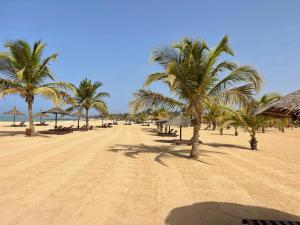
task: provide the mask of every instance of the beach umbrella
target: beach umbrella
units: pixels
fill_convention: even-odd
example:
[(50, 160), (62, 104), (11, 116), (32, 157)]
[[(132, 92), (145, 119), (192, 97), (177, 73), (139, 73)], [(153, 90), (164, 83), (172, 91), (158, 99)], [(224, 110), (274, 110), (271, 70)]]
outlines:
[(17, 110), (16, 105), (13, 109), (7, 112), (5, 112), (2, 114), (13, 115), (13, 122), (14, 120), (13, 125), (15, 125), (16, 114), (17, 115), (25, 115), (25, 114)]
[(291, 93), (275, 101), (269, 103), (265, 105), (254, 110), (253, 113), (255, 115), (261, 114), (263, 115), (267, 115), (280, 118), (289, 117), (293, 119), (294, 120), (300, 120), (300, 90)]
[(187, 117), (182, 113), (179, 113), (181, 114), (177, 116), (172, 118), (173, 119), (168, 120), (165, 124), (167, 126), (179, 126), (180, 128), (180, 140), (182, 140), (182, 127), (186, 127), (190, 125), (191, 123), (191, 119)]
[(81, 111), (77, 111), (77, 112), (70, 114), (70, 116), (77, 117), (78, 119), (78, 124), (77, 126), (79, 129), (80, 125), (79, 126), (80, 119), (81, 117), (85, 117), (85, 116)]
[(48, 110), (43, 112), (43, 113), (47, 113), (54, 114), (55, 116), (55, 130), (57, 127), (57, 121), (58, 117), (57, 119), (58, 114), (64, 115), (68, 115), (70, 113), (58, 107), (55, 107)]
[(44, 117), (48, 117), (48, 115), (40, 110), (41, 111), (37, 113), (33, 116), (35, 117), (39, 117), (40, 119), (40, 123), (42, 123), (42, 118)]

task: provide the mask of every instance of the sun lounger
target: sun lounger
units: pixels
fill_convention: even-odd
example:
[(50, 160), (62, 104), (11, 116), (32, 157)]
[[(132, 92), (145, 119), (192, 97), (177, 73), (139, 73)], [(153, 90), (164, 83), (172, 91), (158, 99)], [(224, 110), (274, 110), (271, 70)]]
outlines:
[(21, 121), (20, 124), (14, 125), (10, 125), (13, 127), (26, 127), (25, 122), (26, 121)]
[(175, 145), (191, 145), (192, 143), (192, 141), (190, 140), (184, 140), (174, 139), (173, 142)]
[(254, 225), (300, 225), (300, 221), (287, 221), (271, 220), (263, 220), (247, 219), (243, 219), (242, 222), (243, 224)]
[(44, 131), (39, 131), (39, 133), (44, 134), (52, 134), (61, 135), (69, 133), (72, 133), (73, 131), (73, 125), (72, 125), (68, 127), (64, 127), (60, 126), (55, 129), (52, 129)]
[(35, 126), (47, 126), (50, 125), (45, 123), (47, 122), (42, 122), (42, 123), (35, 124)]
[(73, 131), (77, 131), (86, 130), (86, 125), (84, 125), (78, 128), (73, 128)]
[(177, 131), (173, 131), (175, 132), (166, 132), (168, 133), (162, 132), (158, 132), (158, 134), (157, 132), (158, 136), (169, 137), (176, 137), (177, 135)]
[[(175, 145), (192, 145), (192, 139), (188, 140), (184, 140), (174, 139), (173, 142)], [(203, 142), (199, 141), (199, 144)]]

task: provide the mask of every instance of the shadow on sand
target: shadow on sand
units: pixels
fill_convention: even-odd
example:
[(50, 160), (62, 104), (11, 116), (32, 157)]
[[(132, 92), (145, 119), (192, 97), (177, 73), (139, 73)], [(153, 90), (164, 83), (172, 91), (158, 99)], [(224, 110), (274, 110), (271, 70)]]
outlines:
[[(0, 137), (7, 137), (22, 136), (26, 136), (25, 131), (0, 131)], [(44, 135), (37, 132), (35, 135), (35, 136), (49, 138), (51, 137), (48, 135)]]
[[(147, 154), (149, 153), (156, 154), (154, 160), (162, 165), (167, 166), (168, 166), (163, 160), (163, 158), (176, 157), (188, 160), (198, 161), (199, 162), (211, 165), (213, 165), (199, 159), (194, 159), (189, 157), (190, 150), (177, 149), (173, 146), (154, 146), (141, 144), (139, 145), (116, 145), (110, 148), (109, 151), (114, 152), (123, 152), (125, 156), (132, 158), (136, 158), (136, 156), (143, 154)], [(208, 156), (205, 154), (214, 153), (218, 153), (220, 152), (208, 151), (201, 151), (200, 154), (200, 159), (202, 154), (202, 156)]]
[(198, 224), (209, 225), (242, 225), (242, 219), (250, 219), (273, 220), (281, 220), (300, 221), (300, 217), (295, 215), (290, 214), (285, 212), (273, 209), (255, 206), (237, 204), (233, 203), (221, 202), (202, 202), (191, 205), (180, 207), (173, 209), (169, 214), (165, 220), (165, 225), (194, 225)]
[(217, 148), (222, 147), (234, 148), (241, 149), (250, 150), (250, 148), (240, 145), (231, 144), (219, 143), (214, 142), (212, 143), (203, 143), (203, 145), (207, 145), (208, 146)]

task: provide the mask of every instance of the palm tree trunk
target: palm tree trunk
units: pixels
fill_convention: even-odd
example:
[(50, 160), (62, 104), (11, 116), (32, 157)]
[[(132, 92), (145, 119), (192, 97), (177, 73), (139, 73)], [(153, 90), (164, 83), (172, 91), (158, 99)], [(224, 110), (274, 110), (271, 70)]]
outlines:
[(86, 129), (89, 129), (89, 120), (88, 109), (86, 109)]
[(223, 127), (221, 127), (220, 130), (220, 135), (223, 135)]
[(212, 124), (213, 125), (212, 130), (216, 130), (217, 125), (216, 121), (213, 121)]
[(265, 127), (262, 127), (262, 133), (265, 133)]
[(257, 150), (257, 141), (255, 135), (255, 133), (252, 133), (251, 136), (251, 138), (249, 142), (250, 144), (251, 150)]
[(237, 127), (234, 127), (235, 132), (235, 136), (239, 136), (238, 135)]
[(199, 154), (199, 138), (200, 124), (197, 122), (198, 123), (194, 124), (193, 129), (192, 146), (191, 152), (190, 153), (190, 157), (193, 158), (198, 158)]
[(201, 125), (201, 113), (197, 114), (199, 115), (194, 116), (194, 119), (192, 120), (193, 128), (192, 146), (191, 152), (190, 153), (190, 157), (193, 158), (198, 158), (199, 154), (199, 133)]
[(28, 117), (30, 132), (30, 136), (34, 136), (35, 133), (33, 120), (32, 105), (32, 99), (29, 99), (28, 102)]

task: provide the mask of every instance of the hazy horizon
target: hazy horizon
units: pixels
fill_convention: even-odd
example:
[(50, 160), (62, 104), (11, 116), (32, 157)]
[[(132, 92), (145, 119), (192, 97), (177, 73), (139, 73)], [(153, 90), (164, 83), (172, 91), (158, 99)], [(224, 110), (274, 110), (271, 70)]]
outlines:
[[(232, 0), (220, 3), (220, 1), (157, 1), (100, 1), (62, 2), (57, 0), (44, 2), (37, 1), (13, 1), (3, 0), (1, 6), (0, 16), (2, 27), (0, 38), (0, 51), (4, 51), (3, 44), (9, 40), (23, 39), (32, 44), (35, 40), (41, 40), (47, 44), (45, 56), (55, 52), (59, 55), (57, 61), (51, 64), (51, 68), (58, 80), (68, 81), (77, 85), (83, 77), (87, 77), (94, 81), (100, 81), (104, 84), (101, 90), (109, 92), (112, 96), (106, 99), (111, 113), (127, 112), (128, 101), (132, 98), (132, 93), (141, 87), (146, 75), (162, 70), (158, 66), (150, 62), (150, 51), (162, 44), (170, 44), (180, 40), (184, 37), (199, 38), (203, 39), (212, 47), (218, 43), (224, 35), (228, 35), (231, 46), (235, 53), (233, 60), (241, 64), (250, 64), (263, 74), (265, 80), (261, 94), (275, 91), (285, 94), (299, 89), (300, 79), (300, 25), (300, 2), (296, 0), (278, 1), (264, 0), (244, 1)], [(27, 114), (27, 107), (23, 99), (17, 96), (8, 96), (0, 100), (0, 113), (7, 111), (15, 106)], [(38, 97), (33, 107), (35, 112), (53, 107), (51, 102)], [(153, 85), (153, 89), (168, 93), (163, 85)]]

